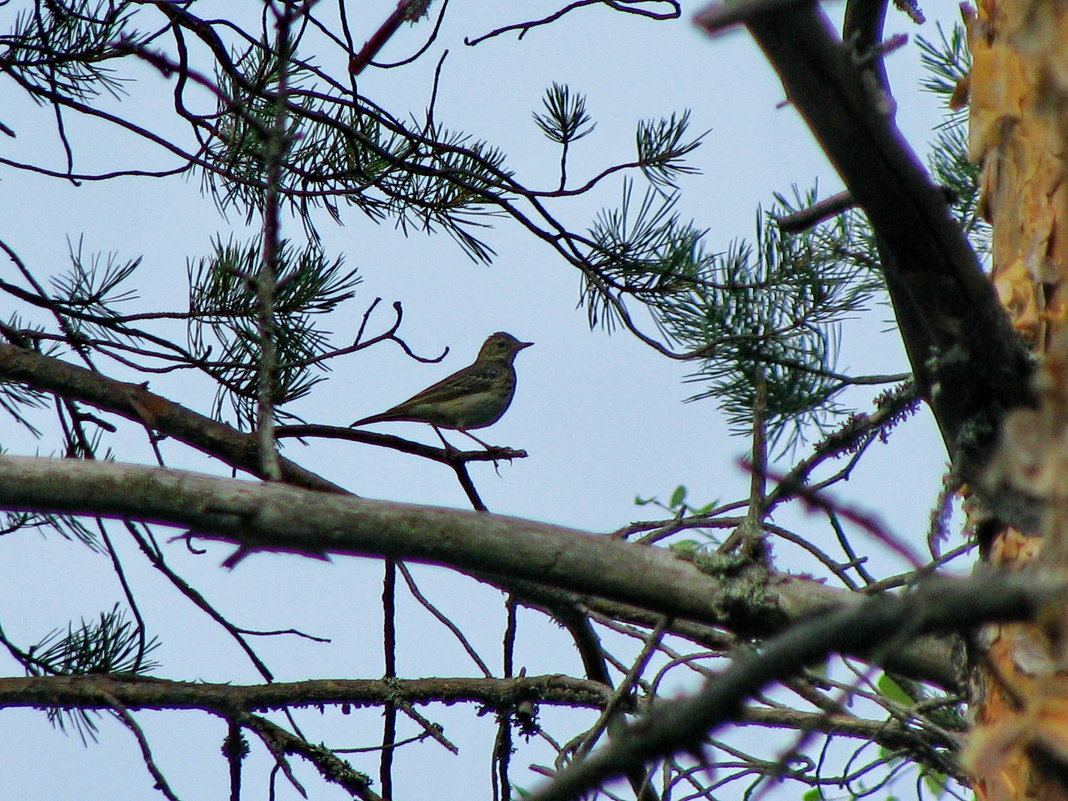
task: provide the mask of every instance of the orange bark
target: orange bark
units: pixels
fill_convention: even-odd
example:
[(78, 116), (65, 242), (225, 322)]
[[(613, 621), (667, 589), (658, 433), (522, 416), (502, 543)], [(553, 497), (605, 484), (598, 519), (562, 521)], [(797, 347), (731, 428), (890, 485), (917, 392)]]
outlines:
[(971, 78), (970, 156), (983, 166), (982, 199), (984, 215), (995, 225), (992, 276), (999, 294), (1018, 326), (1042, 352), (1048, 347), (1054, 329), (1062, 327), (1068, 311), (1068, 292), (1064, 287), (1068, 260), (1068, 184), (1065, 180), (1068, 133), (1068, 11), (1064, 3), (1047, 0), (988, 0), (979, 4), (978, 15), (966, 18), (973, 63)]
[[(1039, 378), (1043, 408), (1011, 414), (1003, 434), (1003, 451), (995, 467), (1048, 502), (1043, 539), (1007, 529), (995, 539), (988, 556), (991, 563), (1010, 570), (1068, 568), (1068, 549), (1059, 546), (1042, 557), (1043, 545), (1068, 536), (1050, 533), (1064, 530), (1067, 478), (1068, 451), (1068, 348), (1064, 347), (1068, 294), (1068, 3), (1052, 0), (984, 0), (975, 12), (965, 11), (973, 65), (970, 81), (970, 156), (982, 166), (982, 212), (994, 226), (992, 280), (1015, 325), (1041, 356), (1050, 356)], [(973, 689), (975, 724), (964, 759), (980, 801), (1068, 801), (1068, 671), (1059, 622), (992, 626), (980, 635)]]

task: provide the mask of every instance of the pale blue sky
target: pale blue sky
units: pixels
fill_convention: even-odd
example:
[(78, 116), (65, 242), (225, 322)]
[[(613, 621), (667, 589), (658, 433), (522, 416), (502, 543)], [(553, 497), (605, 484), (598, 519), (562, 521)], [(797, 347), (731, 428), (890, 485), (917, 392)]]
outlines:
[[(713, 402), (687, 404), (686, 366), (663, 358), (625, 333), (590, 332), (577, 300), (579, 276), (539, 242), (506, 223), (488, 236), (500, 255), (492, 266), (473, 265), (447, 237), (403, 236), (389, 225), (375, 226), (350, 210), (342, 228), (322, 219), (323, 246), (361, 269), (364, 305), (376, 296), (405, 303), (404, 337), (424, 355), (452, 348), (442, 365), (415, 364), (390, 344), (339, 361), (327, 386), (296, 408), (311, 421), (343, 425), (392, 405), (469, 362), (487, 334), (502, 329), (536, 345), (518, 355), (519, 388), (513, 407), (482, 439), (528, 450), (531, 458), (510, 464), (472, 466), (473, 477), (491, 511), (606, 532), (652, 513), (632, 505), (635, 494), (665, 496), (684, 483), (696, 502), (744, 496), (748, 477), (736, 466), (749, 444), (730, 438)], [(825, 195), (842, 188), (791, 108), (778, 108), (782, 88), (744, 31), (710, 40), (689, 21), (700, 5), (687, 2), (685, 18), (667, 24), (585, 8), (552, 26), (466, 48), (461, 39), (519, 19), (513, 4), (454, 0), (447, 24), (420, 68), (363, 74), (361, 90), (396, 113), (420, 113), (429, 96), (429, 75), (443, 47), (451, 49), (443, 71), (436, 119), (501, 145), (522, 180), (547, 187), (555, 182), (559, 154), (529, 119), (553, 80), (585, 94), (597, 131), (573, 147), (572, 177), (587, 177), (616, 161), (631, 160), (636, 121), (691, 108), (693, 131), (711, 130), (692, 161), (703, 173), (684, 180), (680, 209), (710, 231), (709, 248), (722, 251), (735, 236), (752, 236), (755, 208), (794, 183), (805, 189), (817, 179)], [(124, 180), (80, 187), (4, 169), (1, 235), (40, 276), (64, 264), (68, 236), (89, 250), (143, 257), (153, 282), (136, 306), (150, 309), (183, 296), (187, 259), (209, 255), (211, 236), (250, 235), (239, 214), (224, 220), (200, 194), (197, 180)], [(379, 564), (342, 558), (331, 565), (287, 556), (253, 556), (231, 573), (218, 568), (226, 550), (212, 545), (209, 557), (192, 557), (175, 543), (168, 553), (220, 609), (248, 628), (297, 628), (336, 639), (328, 648), (289, 639), (258, 644), (280, 677), (380, 675), (376, 625), (357, 625), (363, 609), (374, 619), (379, 591)], [(140, 785), (139, 798), (153, 798), (150, 781), (128, 736), (109, 722), (103, 744), (88, 747), (52, 731), (38, 712), (4, 710), (0, 722), (10, 746), (0, 758), (0, 783), (48, 799), (111, 800)], [(0, 620), (10, 636), (28, 641), (72, 619), (93, 617), (121, 597), (105, 561), (57, 538), (6, 537), (0, 567)], [(946, 457), (926, 411), (884, 447), (875, 448), (853, 480), (836, 492), (883, 516), (896, 532), (920, 547)], [(450, 469), (365, 445), (331, 441), (287, 450), (290, 457), (367, 497), (463, 507), (465, 503)], [(161, 675), (187, 679), (257, 681), (234, 648), (125, 549), (148, 616), (166, 618)], [(474, 726), (470, 708), (431, 711), (467, 749), (458, 759), (432, 747), (398, 757), (397, 798), (488, 799), (489, 726)], [(226, 766), (217, 754), (223, 726), (194, 715), (145, 714), (145, 727), (161, 744), (163, 766), (184, 798), (222, 797)], [(502, 616), (498, 594), (437, 569), (423, 568), (424, 586), (494, 655)], [(32, 107), (1, 77), (3, 121), (17, 129), (18, 139), (0, 138), (0, 155), (62, 168), (49, 110)], [(402, 607), (402, 674), (469, 673), (467, 662), (425, 615)], [(898, 121), (915, 147), (923, 149), (939, 117), (934, 98), (918, 93), (918, 51), (910, 44), (887, 61), (900, 106)], [(104, 135), (69, 118), (78, 170), (173, 164), (141, 144)], [(907, 368), (895, 335), (880, 335), (882, 311), (846, 331), (843, 366), (863, 372), (898, 372)], [(531, 674), (577, 669), (567, 639), (554, 627), (539, 626), (519, 660)], [(145, 67), (146, 79), (123, 104), (159, 125), (169, 117), (169, 83)], [(365, 730), (306, 711), (300, 715), (314, 738), (347, 745), (368, 744)], [(618, 202), (621, 182), (610, 179), (595, 195), (564, 207), (560, 217), (581, 227), (602, 206)], [(151, 377), (152, 389), (208, 413), (210, 394), (190, 392), (188, 376)], [(179, 446), (164, 442), (171, 466), (218, 471), (218, 466)], [(402, 58), (422, 41), (428, 23), (398, 35), (381, 58)], [(125, 425), (130, 444), (119, 458), (153, 462), (138, 427)], [(932, 22), (918, 28), (891, 9), (887, 32), (937, 36)], [(395, 424), (374, 429), (436, 443), (427, 426)], [(362, 303), (332, 323), (343, 339), (358, 327)], [(3, 441), (12, 452), (33, 453), (38, 445), (13, 433)], [(391, 4), (379, 4), (354, 37), (362, 41)], [(520, 785), (537, 782), (519, 768), (536, 757), (522, 751), (513, 776)], [(780, 568), (810, 566), (780, 544)], [(797, 528), (824, 539), (821, 520)], [(42, 760), (55, 758), (65, 770), (42, 773)], [(359, 768), (374, 772), (376, 757), (353, 758)], [(4, 28), (20, 3), (0, 8)], [(316, 788), (315, 799), (339, 798), (337, 791)], [(553, 6), (523, 4), (530, 17)], [(392, 317), (381, 309), (376, 318), (385, 327)], [(296, 797), (280, 782), (279, 799)], [(48, 581), (24, 581), (47, 570)]]

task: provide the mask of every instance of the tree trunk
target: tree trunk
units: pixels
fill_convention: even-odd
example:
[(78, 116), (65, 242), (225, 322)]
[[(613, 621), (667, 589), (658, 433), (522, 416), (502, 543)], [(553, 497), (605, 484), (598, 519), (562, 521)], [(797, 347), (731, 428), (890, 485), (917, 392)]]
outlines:
[[(1027, 339), (1044, 365), (1039, 377), (1040, 408), (1011, 413), (1003, 430), (1001, 455), (993, 468), (1041, 499), (1046, 510), (1039, 537), (1008, 528), (998, 532), (984, 550), (986, 561), (1008, 570), (1061, 570), (1068, 565), (1068, 550), (1063, 545), (1068, 458), (1065, 454), (1068, 387), (1068, 351), (1064, 329), (1068, 308), (1068, 78), (1068, 4), (1038, 0), (984, 0), (975, 14), (965, 12), (973, 63), (970, 81), (970, 156), (982, 166), (982, 213), (994, 226), (992, 280), (1018, 331)], [(1042, 622), (987, 627), (975, 640), (972, 686), (975, 723), (965, 761), (973, 775), (975, 792), (981, 801), (1068, 800), (1068, 667), (1061, 628), (1065, 610), (1056, 609)]]

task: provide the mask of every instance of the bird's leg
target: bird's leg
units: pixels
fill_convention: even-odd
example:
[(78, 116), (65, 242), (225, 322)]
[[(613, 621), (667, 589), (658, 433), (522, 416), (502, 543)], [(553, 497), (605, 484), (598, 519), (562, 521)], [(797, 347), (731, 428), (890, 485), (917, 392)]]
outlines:
[(453, 453), (457, 452), (456, 448), (453, 446), (446, 440), (438, 427), (432, 425), (433, 429), (443, 444), (445, 449), (446, 453)]
[(476, 442), (488, 451), (494, 450), (494, 448), (464, 429), (456, 429), (461, 433), (467, 436)]
[[(464, 429), (456, 429), (475, 441), (489, 452), (493, 451), (494, 448)], [(499, 468), (499, 464), (497, 459), (493, 458), (494, 469), (498, 476), (500, 475)]]

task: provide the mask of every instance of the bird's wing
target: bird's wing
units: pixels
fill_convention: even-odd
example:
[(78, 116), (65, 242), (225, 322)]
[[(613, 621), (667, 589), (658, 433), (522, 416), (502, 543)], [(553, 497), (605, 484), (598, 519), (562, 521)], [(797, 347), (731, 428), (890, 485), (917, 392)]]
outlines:
[(486, 391), (494, 386), (499, 379), (502, 366), (497, 364), (483, 365), (474, 364), (443, 379), (398, 406), (402, 407), (417, 404), (442, 403)]
[(509, 370), (509, 366), (496, 364), (473, 364), (445, 378), (405, 401), (383, 412), (356, 421), (350, 426), (360, 426), (377, 422), (410, 419), (421, 419), (426, 417), (426, 406), (439, 406), (488, 391), (493, 388), (500, 379), (501, 370)]

